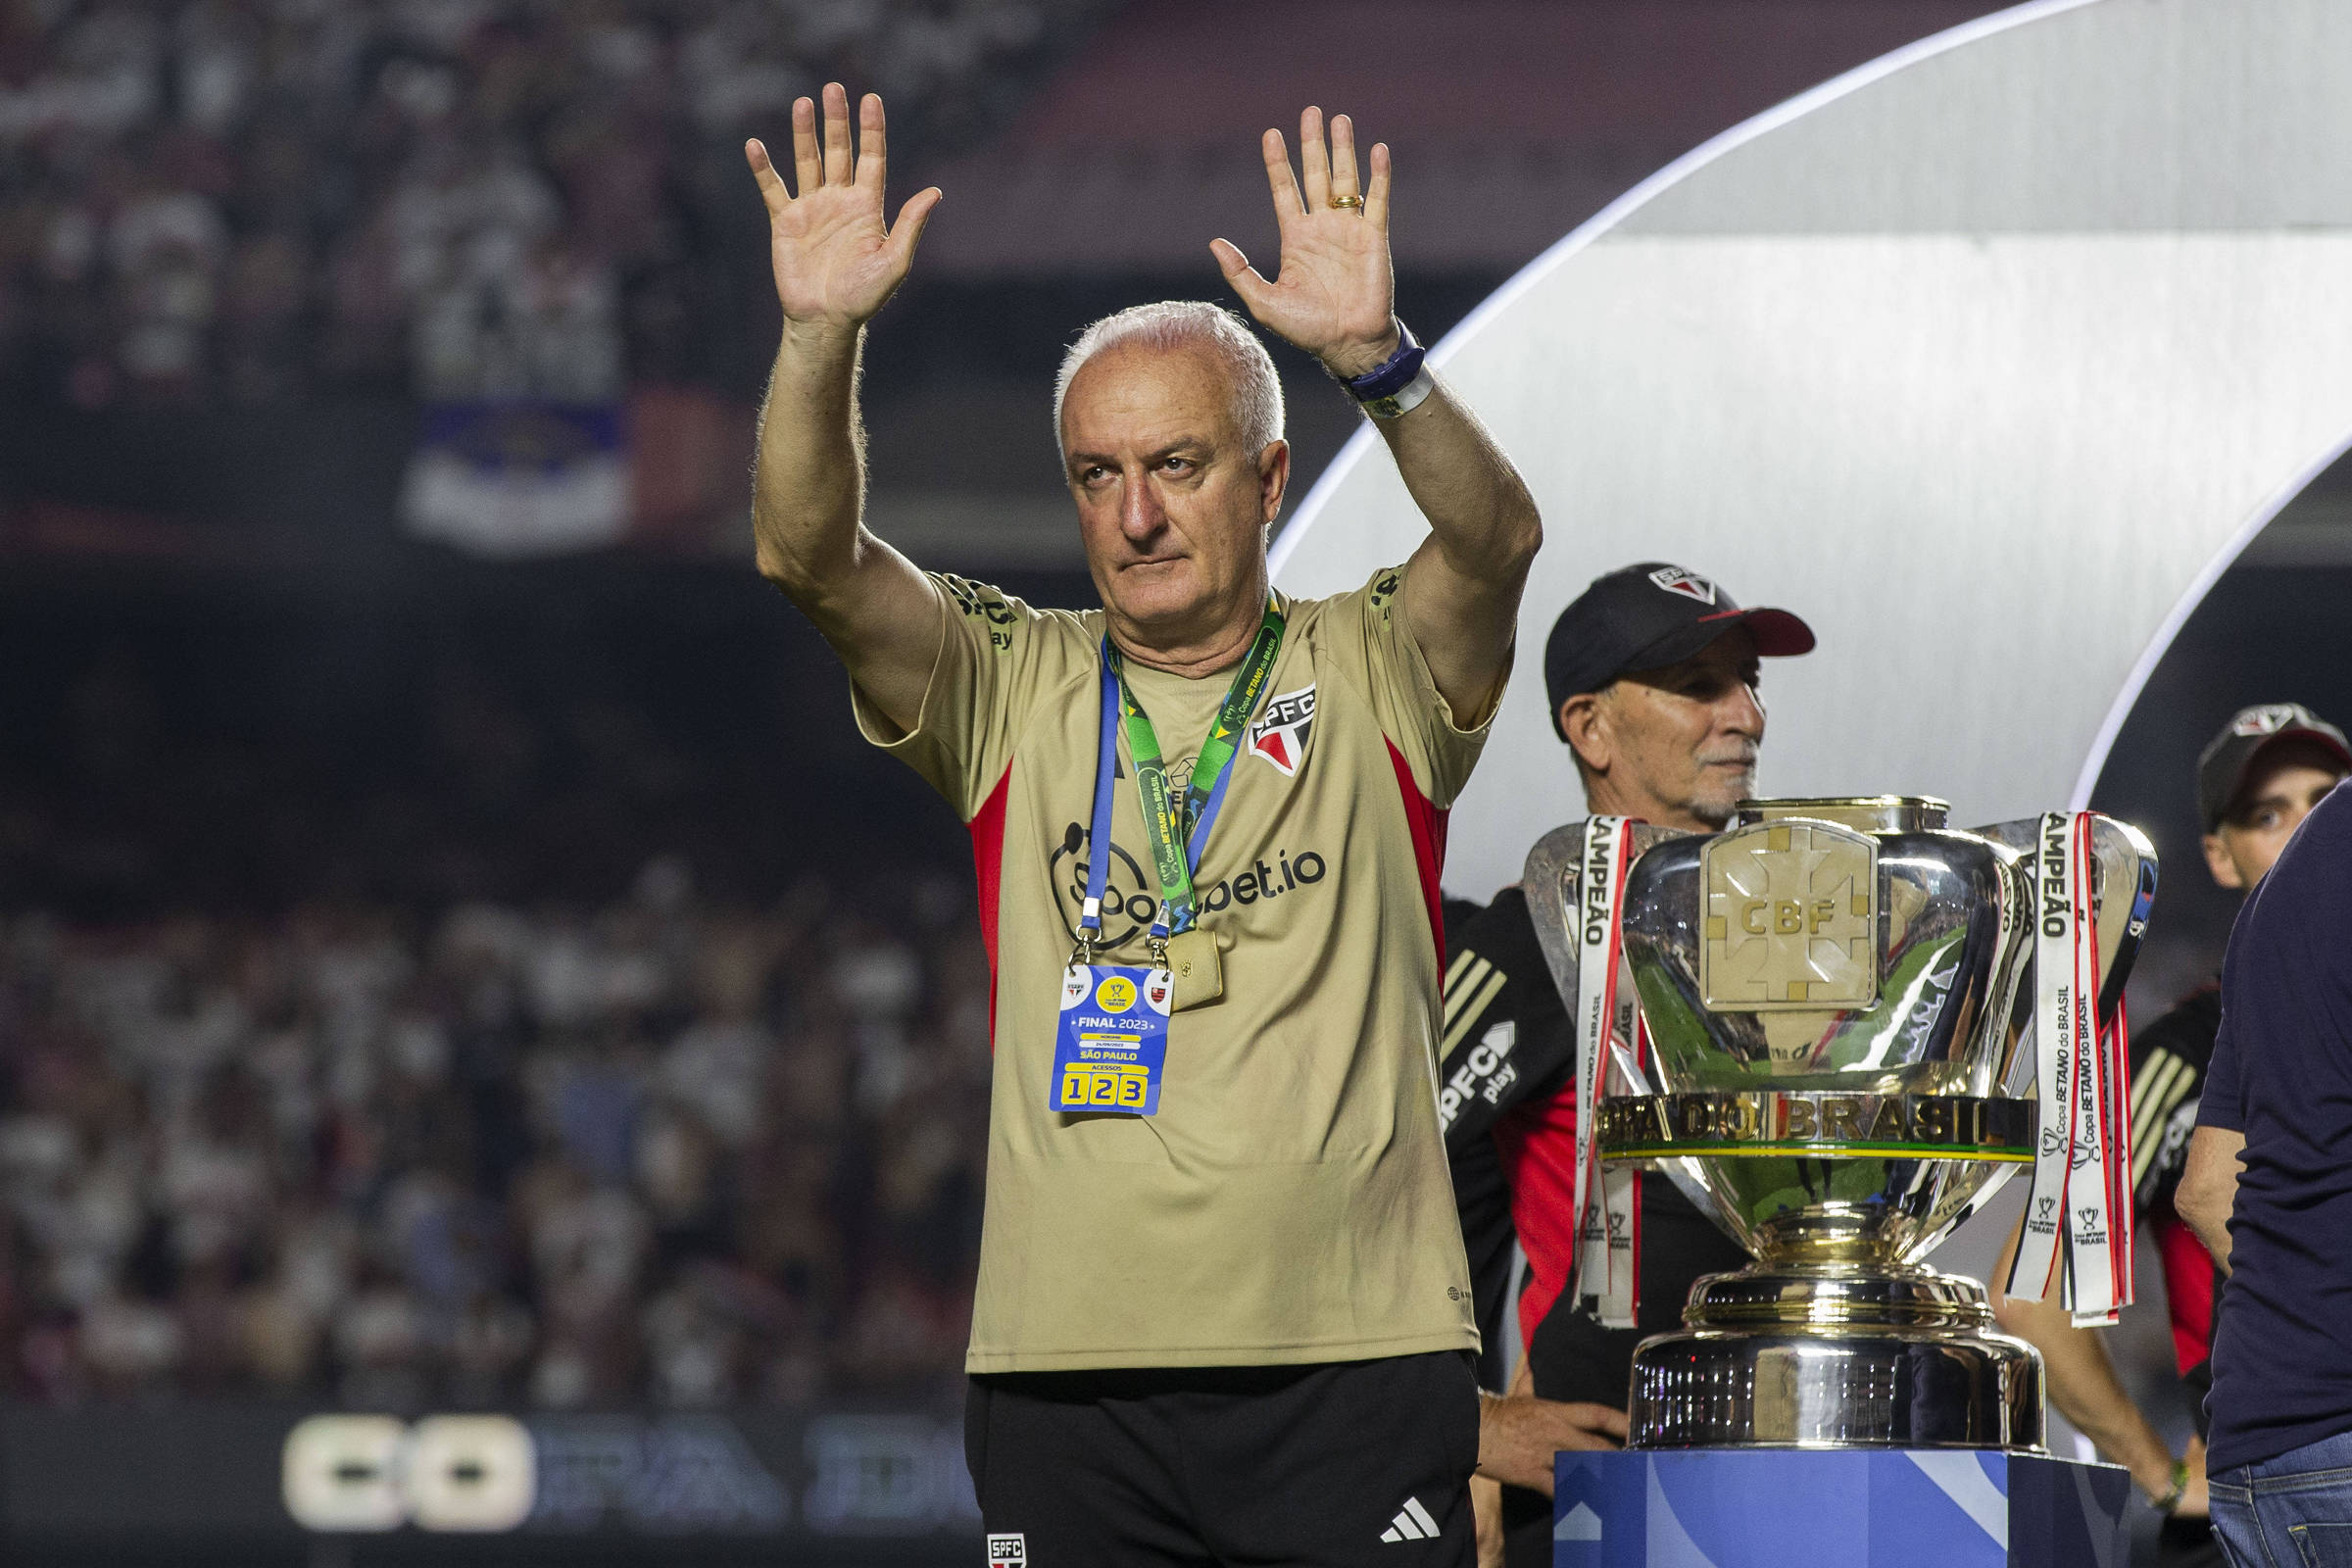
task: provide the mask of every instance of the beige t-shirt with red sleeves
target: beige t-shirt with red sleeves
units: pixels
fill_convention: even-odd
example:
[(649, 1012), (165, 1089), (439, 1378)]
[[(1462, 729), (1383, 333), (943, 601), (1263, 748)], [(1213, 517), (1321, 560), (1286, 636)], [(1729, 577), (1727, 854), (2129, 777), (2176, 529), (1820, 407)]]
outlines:
[[(902, 737), (858, 697), (860, 727), (938, 789), (970, 825), (995, 990), (991, 1133), (981, 1258), (967, 1369), (973, 1372), (1302, 1363), (1476, 1347), (1468, 1273), (1437, 1119), (1435, 1070), (1441, 974), (1437, 885), (1447, 808), (1469, 776), (1486, 732), (1457, 728), (1396, 609), (1401, 568), (1386, 568), (1356, 592), (1285, 604), (1289, 628), (1196, 872), (1197, 909), (1222, 950), (1223, 1000), (1172, 1015), (1159, 1106), (1152, 1117), (1060, 1114), (1049, 1109), (1060, 986), (1088, 879), (1091, 801), (1099, 742), (1102, 613), (1038, 611), (986, 586), (935, 573), (948, 604), (948, 628), (915, 729)], [(1125, 737), (1120, 736), (1100, 961), (1141, 964), (1156, 893)], [(1190, 681), (1128, 663), (1131, 682), (1183, 780), (1233, 671)]]

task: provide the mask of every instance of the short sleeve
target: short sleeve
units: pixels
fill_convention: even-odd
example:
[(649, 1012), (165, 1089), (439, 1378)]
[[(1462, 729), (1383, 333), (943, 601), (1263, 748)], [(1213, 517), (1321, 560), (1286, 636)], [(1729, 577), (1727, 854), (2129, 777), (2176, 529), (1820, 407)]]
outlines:
[(1447, 951), (1453, 956), (1443, 987), (1439, 1111), (1449, 1149), (1465, 1148), (1487, 1139), (1498, 1117), (1524, 1101), (1556, 1093), (1564, 1069), (1573, 1069), (1574, 1048), (1564, 1009), (1543, 956), (1522, 892), (1507, 888), (1485, 909), (1453, 900), (1446, 903)]
[(2224, 1012), (2197, 1112), (2196, 1125), (2230, 1131), (2244, 1131), (2242, 1093), (2232, 1022), (2233, 1015), (2225, 999)]
[(1405, 759), (1422, 793), (1437, 808), (1448, 808), (1468, 780), (1486, 741), (1502, 687), (1474, 725), (1462, 726), (1436, 686), (1425, 657), (1398, 612), (1405, 566), (1383, 567), (1363, 588), (1331, 600), (1327, 610), (1335, 633), (1350, 637), (1360, 651), (1370, 700), (1381, 728)]
[(2136, 1201), (2142, 1210), (2169, 1209), (2185, 1167), (2186, 1151), (2196, 1120), (2221, 1013), (2218, 987), (2194, 991), (2154, 1023), (2132, 1034), (2130, 1070), (2132, 1157)]
[(906, 763), (950, 803), (966, 822), (977, 812), (1008, 763), (1021, 716), (1033, 694), (1054, 677), (1054, 653), (1085, 640), (1073, 616), (1038, 611), (993, 587), (946, 573), (927, 572), (946, 606), (945, 630), (913, 729), (902, 733), (852, 681), (853, 710), (861, 735), (880, 749)]
[(2143, 1210), (2169, 1206), (2184, 1168), (2186, 1145), (2198, 1112), (2201, 1075), (2171, 1053), (2158, 1049), (2142, 1055), (2135, 1048), (2132, 1070), (2132, 1167), (2135, 1176), (2135, 1201)]
[(2253, 916), (2276, 884), (2266, 877), (2239, 906), (2225, 953), (2221, 993), (2222, 1010), (2197, 1117), (2197, 1126), (2241, 1132), (2245, 1130), (2244, 1081), (2238, 1061), (2237, 1037), (2245, 1026), (2249, 945), (2260, 940), (2252, 934)]

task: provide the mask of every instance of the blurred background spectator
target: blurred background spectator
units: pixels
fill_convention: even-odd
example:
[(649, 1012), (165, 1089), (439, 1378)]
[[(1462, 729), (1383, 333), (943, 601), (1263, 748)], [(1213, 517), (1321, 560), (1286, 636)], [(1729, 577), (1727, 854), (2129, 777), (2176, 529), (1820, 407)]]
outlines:
[(276, 918), (186, 917), (96, 931), (26, 913), (0, 923), (0, 1179), (7, 1251), (0, 1275), (0, 1393), (23, 1399), (260, 1391), (326, 1395), (362, 1408), (720, 1404), (743, 1399), (952, 1393), (959, 1376), (984, 1156), (987, 996), (962, 890), (944, 878), (858, 896), (808, 879), (766, 909), (705, 902), (680, 859), (648, 863), (626, 896), (599, 908), (460, 904), (426, 919), (355, 905), (305, 904)]
[(91, 410), (118, 403), (272, 402), (339, 385), (404, 387), (433, 398), (489, 396), (528, 388), (585, 398), (609, 395), (626, 371), (643, 380), (723, 380), (741, 307), (731, 280), (748, 260), (708, 241), (743, 226), (742, 137), (780, 132), (792, 99), (835, 75), (882, 90), (897, 108), (894, 137), (909, 153), (971, 135), (1019, 91), (1028, 72), (1102, 6), (1100, 0), (9, 0), (0, 19), (0, 371), (25, 390)]

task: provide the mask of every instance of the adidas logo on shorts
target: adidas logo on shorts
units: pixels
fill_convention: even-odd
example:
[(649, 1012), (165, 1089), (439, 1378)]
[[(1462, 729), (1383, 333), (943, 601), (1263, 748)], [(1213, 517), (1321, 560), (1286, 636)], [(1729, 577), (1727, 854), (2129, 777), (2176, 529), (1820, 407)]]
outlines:
[(1409, 1496), (1380, 1540), (1385, 1544), (1436, 1539), (1441, 1531), (1434, 1519), (1416, 1497)]

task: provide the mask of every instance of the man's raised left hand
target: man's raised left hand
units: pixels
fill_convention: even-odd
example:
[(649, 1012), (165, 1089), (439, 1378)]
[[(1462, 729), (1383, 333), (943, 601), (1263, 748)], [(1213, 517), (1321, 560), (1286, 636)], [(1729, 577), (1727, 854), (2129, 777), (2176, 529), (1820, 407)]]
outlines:
[(1210, 247), (1227, 280), (1261, 324), (1317, 359), (1343, 379), (1366, 374), (1395, 353), (1400, 341), (1394, 314), (1394, 272), (1388, 243), (1390, 154), (1384, 143), (1369, 149), (1369, 185), (1359, 183), (1352, 123), (1346, 114), (1333, 117), (1327, 149), (1322, 111), (1309, 106), (1300, 121), (1303, 187), (1293, 169), (1281, 130), (1268, 129), (1260, 142), (1281, 234), (1278, 275), (1269, 282), (1234, 243), (1218, 237)]

